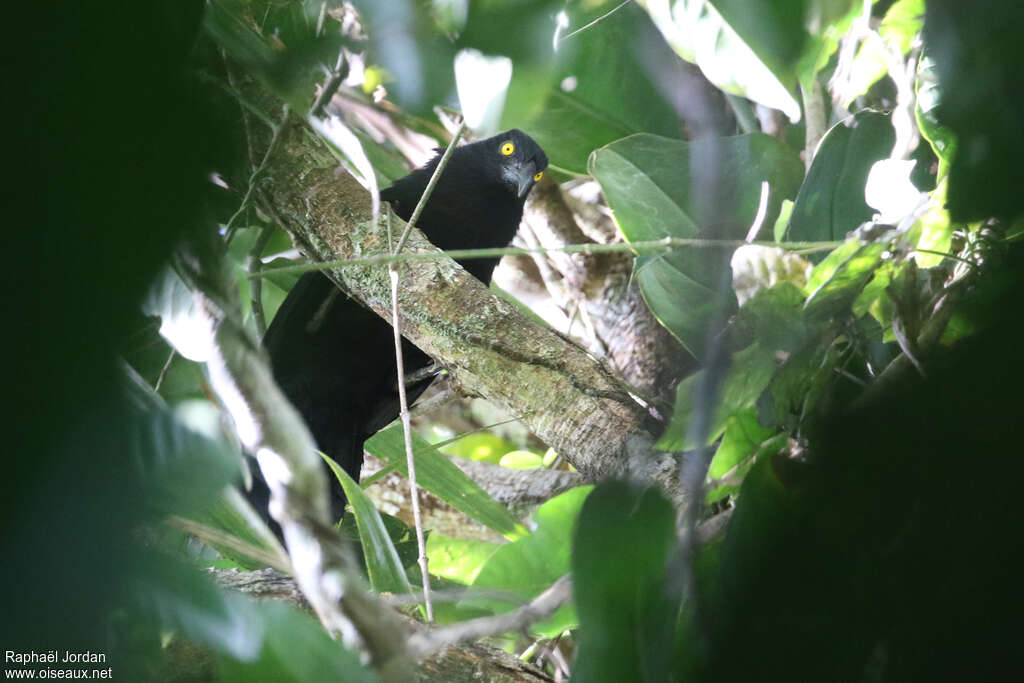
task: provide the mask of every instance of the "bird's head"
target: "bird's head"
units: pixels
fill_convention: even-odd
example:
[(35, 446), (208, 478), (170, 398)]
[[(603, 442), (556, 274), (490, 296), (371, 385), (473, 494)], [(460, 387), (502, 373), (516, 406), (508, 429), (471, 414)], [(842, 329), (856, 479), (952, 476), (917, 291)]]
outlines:
[(523, 200), (536, 182), (540, 180), (548, 164), (547, 156), (538, 144), (525, 133), (517, 129), (513, 129), (477, 143), (488, 157), (488, 161), (499, 165), (502, 182), (515, 194), (518, 199)]

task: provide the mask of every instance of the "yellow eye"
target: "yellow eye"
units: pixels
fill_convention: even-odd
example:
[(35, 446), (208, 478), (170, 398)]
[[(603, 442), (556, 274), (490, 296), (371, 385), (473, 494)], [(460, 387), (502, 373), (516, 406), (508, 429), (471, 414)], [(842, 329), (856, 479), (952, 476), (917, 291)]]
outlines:
[(536, 182), (540, 181), (543, 176), (543, 172), (542, 171), (537, 173), (533, 176), (533, 180)]
[(509, 156), (513, 154), (515, 150), (514, 144), (510, 141), (505, 141), (502, 145), (500, 149), (501, 153), (506, 156)]

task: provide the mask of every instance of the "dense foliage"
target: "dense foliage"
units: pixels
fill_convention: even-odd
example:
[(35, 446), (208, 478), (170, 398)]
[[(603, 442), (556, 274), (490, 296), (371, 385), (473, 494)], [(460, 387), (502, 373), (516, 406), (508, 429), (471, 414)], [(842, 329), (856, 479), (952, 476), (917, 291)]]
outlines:
[[(275, 543), (227, 485), (236, 479), (239, 447), (185, 339), (198, 314), (180, 262), (190, 255), (233, 273), (244, 326), (258, 335), (295, 281), (290, 238), (249, 201), (262, 167), (251, 147), (250, 128), (281, 126), (282, 111), (265, 111), (244, 97), (237, 81), (251, 78), (295, 114), (320, 116), (333, 89), (407, 133), (446, 143), (454, 109), (472, 113), (477, 130), (520, 127), (543, 145), (559, 183), (594, 181), (633, 262), (632, 277), (650, 310), (700, 367), (678, 382), (656, 448), (681, 457), (682, 508), (643, 482), (604, 481), (560, 493), (522, 520), (452, 463), (451, 455), (538, 469), (560, 462), (534, 440), (424, 426), (415, 438), (418, 484), (490, 531), (489, 540), (428, 536), (432, 585), (459, 598), (436, 606), (442, 623), (501, 613), (535, 598), (571, 571), (574, 599), (526, 630), (490, 639), (554, 674), (567, 666), (577, 680), (975, 680), (1011, 661), (1020, 619), (1019, 407), (1024, 208), (1016, 166), (1024, 157), (1019, 76), (1024, 13), (1009, 2), (782, 0), (748, 3), (725, 0), (471, 2), (467, 0), (331, 2), (209, 0), (203, 3), (76, 7), (33, 20), (51, 31), (47, 42), (22, 45), (24, 97), (11, 99), (30, 135), (14, 144), (42, 170), (23, 174), (27, 197), (41, 197), (29, 223), (14, 226), (11, 356), (4, 382), (18, 402), (4, 507), (4, 649), (107, 651), (118, 679), (317, 680), (373, 680), (377, 673), (299, 610), (253, 602), (213, 586), (195, 567), (265, 567)], [(414, 534), (403, 522), (378, 511), (363, 485), (338, 472), (353, 508), (340, 530), (358, 543), (369, 589), (414, 601), (419, 575)], [(397, 146), (348, 116), (331, 139), (340, 162), (372, 186), (400, 178), (409, 166)], [(392, 424), (365, 446), (387, 469), (406, 474), (402, 428)], [(477, 71), (452, 69), (467, 49), (510, 59), (507, 88), (488, 89), (509, 62), (481, 62)], [(205, 654), (195, 673), (160, 670), (183, 643), (197, 643)], [(700, 533), (715, 518), (729, 520), (725, 533)]]

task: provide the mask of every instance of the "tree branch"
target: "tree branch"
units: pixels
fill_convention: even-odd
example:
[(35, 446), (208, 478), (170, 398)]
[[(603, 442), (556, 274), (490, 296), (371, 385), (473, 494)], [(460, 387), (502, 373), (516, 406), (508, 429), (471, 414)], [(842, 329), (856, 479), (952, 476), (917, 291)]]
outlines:
[(553, 614), (556, 610), (569, 602), (572, 596), (572, 582), (569, 574), (560, 578), (550, 587), (529, 603), (519, 608), (502, 614), (474, 619), (443, 627), (417, 633), (410, 638), (408, 645), (411, 652), (418, 658), (432, 654), (451, 644), (464, 642), (501, 634), (511, 631), (521, 631)]
[(365, 647), (382, 680), (397, 681), (407, 680), (412, 664), (403, 646), (400, 627), (392, 611), (366, 592), (353, 559), (329, 524), (327, 482), (313, 439), (302, 419), (277, 386), (265, 357), (232, 314), (230, 288), (209, 269), (194, 273), (197, 286), (193, 294), (197, 310), (201, 312), (208, 344), (207, 363), (211, 384), (233, 418), (241, 442), (257, 459), (271, 493), (270, 512), (282, 529), (296, 581), (328, 632), (339, 635), (349, 647)]
[[(403, 334), (451, 370), (457, 383), (470, 394), (483, 395), (519, 417), (540, 437), (591, 479), (630, 475), (659, 482), (669, 495), (678, 496), (676, 458), (651, 454), (656, 428), (643, 408), (627, 394), (606, 367), (575, 346), (529, 320), (513, 306), (494, 295), (450, 259), (408, 262), (398, 303)], [(262, 205), (292, 236), (297, 246), (315, 261), (387, 255), (387, 238), (382, 227), (372, 225), (369, 196), (349, 175), (338, 175), (336, 162), (324, 144), (295, 119), (280, 134), (279, 152), (268, 163), (260, 189)], [(385, 319), (390, 319), (390, 283), (386, 266), (364, 265), (326, 269), (325, 274)], [(417, 230), (411, 232), (406, 252), (438, 252)]]

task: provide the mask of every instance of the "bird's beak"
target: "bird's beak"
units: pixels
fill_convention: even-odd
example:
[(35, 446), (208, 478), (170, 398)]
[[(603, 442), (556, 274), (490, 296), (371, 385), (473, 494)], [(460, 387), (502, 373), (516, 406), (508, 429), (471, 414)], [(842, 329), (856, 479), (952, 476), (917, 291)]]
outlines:
[(534, 182), (533, 177), (536, 173), (536, 166), (533, 161), (529, 161), (524, 164), (506, 167), (504, 171), (504, 176), (506, 181), (515, 186), (517, 196), (520, 200), (528, 193)]

